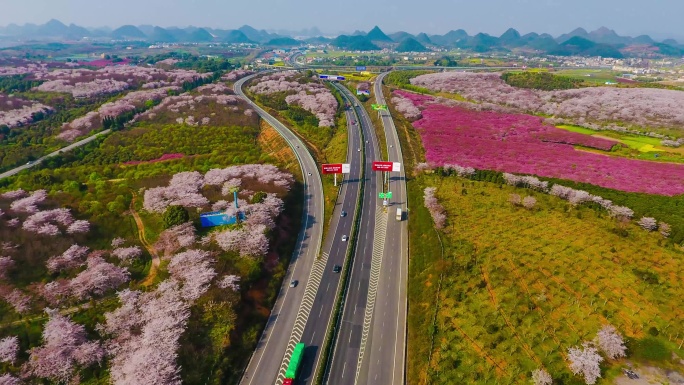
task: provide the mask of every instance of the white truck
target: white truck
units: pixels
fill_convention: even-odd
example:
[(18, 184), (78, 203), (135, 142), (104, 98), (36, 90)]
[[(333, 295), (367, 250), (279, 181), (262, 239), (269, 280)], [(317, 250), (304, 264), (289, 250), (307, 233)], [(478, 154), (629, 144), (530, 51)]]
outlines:
[(402, 210), (401, 208), (397, 208), (396, 215), (396, 219), (397, 221), (401, 221), (402, 219), (402, 214), (403, 216)]

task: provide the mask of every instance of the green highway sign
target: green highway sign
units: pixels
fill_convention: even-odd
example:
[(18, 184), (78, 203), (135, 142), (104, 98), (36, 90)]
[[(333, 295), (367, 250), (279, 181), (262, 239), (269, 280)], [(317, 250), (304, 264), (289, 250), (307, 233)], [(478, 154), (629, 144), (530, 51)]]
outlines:
[(392, 192), (382, 193), (378, 193), (379, 198), (382, 199), (391, 199), (392, 197)]

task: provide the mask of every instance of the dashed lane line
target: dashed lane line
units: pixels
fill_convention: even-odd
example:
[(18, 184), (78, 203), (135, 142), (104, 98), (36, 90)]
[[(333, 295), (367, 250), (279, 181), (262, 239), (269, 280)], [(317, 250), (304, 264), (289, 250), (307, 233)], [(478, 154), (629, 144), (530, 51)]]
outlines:
[(355, 383), (358, 382), (358, 379), (372, 321), (372, 317), (374, 309), (378, 286), (386, 236), (387, 226), (387, 219), (388, 215), (383, 208), (378, 208), (376, 212), (376, 219), (374, 233), (374, 237), (369, 286), (367, 298), (367, 305), (365, 310), (361, 340), (355, 378)]
[(286, 350), (276, 381), (276, 385), (282, 385), (287, 368), (295, 346), (301, 339), (308, 317), (314, 303), (315, 297), (321, 282), (322, 278), (329, 255), (323, 251), (321, 258), (316, 260), (312, 268), (305, 291)]

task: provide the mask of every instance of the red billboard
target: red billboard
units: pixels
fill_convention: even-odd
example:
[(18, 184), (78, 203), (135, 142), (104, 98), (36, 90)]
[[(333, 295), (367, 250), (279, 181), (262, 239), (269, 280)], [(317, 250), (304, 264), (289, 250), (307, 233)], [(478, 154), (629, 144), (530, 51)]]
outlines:
[(399, 172), (400, 170), (400, 163), (396, 162), (392, 162), (374, 161), (372, 164), (372, 170), (374, 171), (391, 172)]
[(350, 172), (350, 164), (324, 164), (320, 167), (322, 168), (322, 173), (325, 174), (349, 174)]
[(342, 164), (322, 164), (321, 168), (323, 174), (341, 174), (342, 172)]

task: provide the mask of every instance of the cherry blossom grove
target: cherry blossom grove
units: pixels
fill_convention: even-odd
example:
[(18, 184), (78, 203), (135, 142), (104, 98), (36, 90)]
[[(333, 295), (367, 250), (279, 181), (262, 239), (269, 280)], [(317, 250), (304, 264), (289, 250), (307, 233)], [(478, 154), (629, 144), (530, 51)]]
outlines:
[(149, 90), (133, 91), (114, 101), (106, 103), (100, 106), (97, 111), (92, 111), (83, 116), (62, 125), (58, 138), (71, 142), (78, 137), (83, 135), (102, 126), (102, 120), (106, 117), (116, 117), (124, 113), (132, 111), (141, 106), (148, 100), (160, 100), (168, 96), (168, 90), (178, 90), (177, 86), (172, 86)]
[(334, 125), (334, 117), (338, 107), (337, 100), (327, 87), (321, 84), (312, 82), (307, 83), (303, 83), (293, 80), (299, 73), (296, 71), (285, 71), (265, 76), (260, 78), (259, 82), (249, 88), (250, 91), (259, 94), (271, 94), (277, 92), (288, 92), (285, 100), (288, 105), (297, 105), (314, 114), (319, 120), (319, 127), (330, 127)]
[(455, 162), (467, 167), (566, 179), (624, 191), (672, 196), (684, 193), (684, 165), (631, 159), (575, 150), (573, 143), (588, 147), (606, 148), (613, 143), (596, 142), (593, 137), (567, 132), (544, 124), (540, 118), (529, 115), (474, 111), (459, 107), (450, 107), (435, 102), (434, 98), (402, 91), (397, 92), (409, 99), (422, 110), (423, 117), (412, 124), (419, 130), (426, 152), (426, 158), (429, 163), (439, 165)]
[(220, 186), (231, 179), (240, 178), (249, 178), (264, 184), (271, 184), (278, 187), (289, 189), (293, 181), (292, 175), (281, 171), (276, 167), (272, 165), (251, 164), (247, 165), (232, 166), (224, 169), (212, 169), (203, 176), (198, 172), (182, 172), (173, 176), (168, 186), (151, 188), (144, 192), (144, 207), (147, 211), (162, 213), (169, 205), (178, 205), (186, 207), (203, 207), (209, 205), (209, 201), (200, 193), (200, 189), (206, 185)]
[(560, 117), (572, 118), (579, 124), (592, 123), (602, 125), (610, 123), (622, 123), (644, 127), (656, 126), (665, 127), (675, 127), (684, 125), (684, 110), (680, 109), (684, 102), (684, 93), (679, 91), (647, 88), (629, 88), (595, 87), (554, 91), (543, 91), (517, 88), (508, 85), (500, 77), (499, 73), (441, 72), (417, 76), (411, 80), (411, 84), (437, 91), (455, 92), (470, 100), (477, 102), (486, 102), (513, 107), (525, 111)]
[(243, 115), (245, 104), (241, 99), (234, 95), (230, 95), (230, 89), (222, 83), (208, 84), (197, 88), (199, 95), (188, 93), (184, 93), (180, 95), (167, 97), (158, 105), (134, 117), (136, 121), (154, 120), (155, 122), (164, 121), (174, 121), (178, 124), (184, 124), (190, 126), (208, 125), (235, 124), (235, 114)]
[[(185, 329), (189, 315), (189, 308), (195, 300), (207, 291), (209, 284), (216, 274), (212, 266), (213, 262), (208, 251), (197, 250), (189, 250), (170, 257), (169, 272), (172, 277), (160, 283), (155, 291), (143, 293), (126, 289), (119, 292), (118, 296), (122, 306), (105, 315), (106, 322), (96, 328), (113, 338), (107, 342), (108, 352), (111, 356), (111, 377), (114, 384), (180, 384), (179, 374), (180, 370), (175, 361), (179, 347), (179, 339)], [(148, 370), (151, 362), (156, 370)]]
[[(211, 170), (203, 176), (198, 172), (185, 172), (174, 175), (168, 186), (151, 188), (145, 191), (143, 206), (148, 211), (160, 213), (173, 204), (188, 207), (206, 207), (210, 201), (201, 194), (202, 186), (222, 186), (231, 180), (234, 186), (240, 178), (248, 178), (266, 185), (270, 184), (279, 187), (289, 189), (293, 181), (292, 176), (279, 170), (273, 165), (243, 165)], [(208, 242), (212, 240), (223, 250), (237, 252), (242, 256), (256, 257), (265, 255), (270, 244), (266, 232), (275, 227), (275, 219), (283, 209), (283, 201), (274, 194), (266, 194), (262, 202), (250, 204), (243, 200), (239, 201), (240, 210), (245, 214), (246, 220), (238, 227), (209, 234)], [(159, 249), (167, 255), (195, 242), (195, 234), (186, 223), (163, 232), (158, 242)], [(235, 208), (226, 201), (218, 208), (218, 202), (214, 204), (214, 209), (228, 209), (234, 214)]]
[[(28, 196), (23, 197), (13, 201), (10, 206), (10, 209), (14, 211), (21, 212), (34, 213), (38, 211), (37, 204), (43, 202), (47, 196), (47, 192), (44, 190), (37, 190), (33, 192)], [(10, 194), (11, 192), (6, 193)]]
[(43, 339), (43, 346), (31, 349), (30, 358), (27, 362), (24, 369), (28, 375), (48, 379), (59, 382), (68, 382), (72, 378), (77, 367), (86, 367), (94, 363), (101, 361), (104, 356), (104, 352), (99, 343), (87, 341), (87, 336), (84, 326), (75, 323), (55, 310), (45, 309), (50, 318), (45, 325), (42, 335)]
[(169, 273), (180, 282), (182, 282), (181, 295), (184, 300), (192, 302), (198, 299), (208, 288), (209, 283), (217, 275), (212, 266), (214, 261), (210, 258), (210, 252), (199, 250), (189, 250), (172, 256), (168, 267)]
[(40, 113), (45, 114), (49, 114), (55, 110), (51, 107), (39, 103), (30, 101), (7, 95), (0, 93), (0, 126), (17, 127), (27, 125), (34, 121), (35, 115)]
[(133, 66), (108, 66), (95, 70), (81, 68), (73, 69), (57, 69), (53, 71), (33, 71), (29, 78), (39, 80), (47, 80), (42, 84), (34, 89), (47, 92), (63, 92), (70, 93), (75, 97), (88, 97), (119, 92), (129, 88), (156, 88), (170, 86), (179, 86), (183, 83), (198, 78), (212, 77), (212, 73), (201, 73), (191, 70), (165, 70), (160, 68)]
[(237, 69), (239, 70), (234, 70), (225, 75), (223, 75), (221, 79), (224, 80), (231, 81), (235, 81), (247, 76), (254, 74), (254, 72), (249, 70), (243, 70)]

